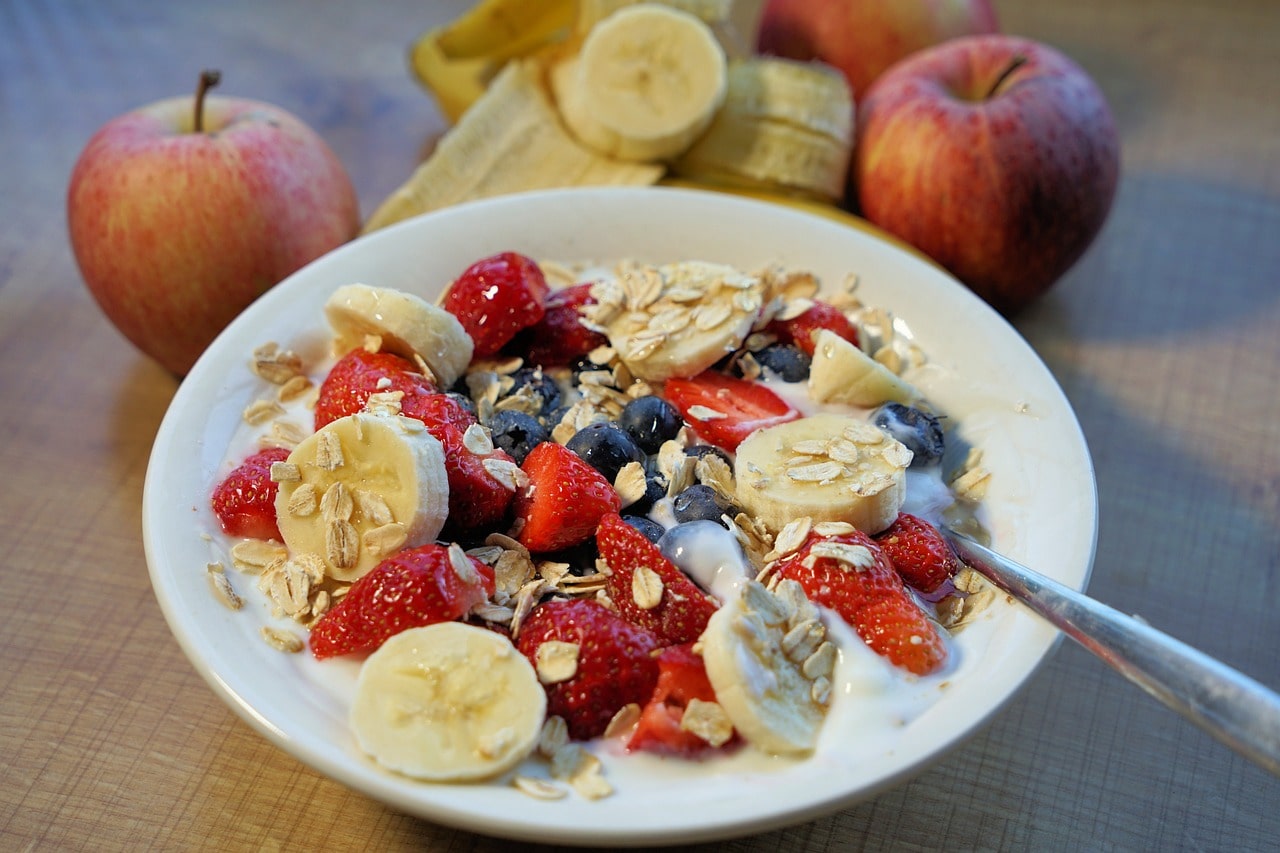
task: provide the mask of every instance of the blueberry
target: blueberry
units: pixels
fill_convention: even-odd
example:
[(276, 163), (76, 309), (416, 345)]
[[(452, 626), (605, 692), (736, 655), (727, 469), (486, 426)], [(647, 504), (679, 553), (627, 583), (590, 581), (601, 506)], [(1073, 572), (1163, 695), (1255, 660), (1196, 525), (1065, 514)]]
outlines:
[(672, 503), (672, 507), (675, 518), (680, 524), (698, 520), (719, 521), (722, 514), (736, 515), (736, 509), (725, 504), (712, 488), (704, 484), (696, 484), (686, 489), (675, 496)]
[(619, 425), (629, 433), (642, 450), (648, 453), (656, 453), (663, 443), (676, 437), (683, 425), (683, 420), (678, 410), (670, 403), (661, 397), (650, 395), (631, 400), (624, 408), (618, 420)]
[(646, 476), (646, 490), (643, 496), (626, 508), (632, 513), (648, 513), (655, 503), (666, 496), (668, 483), (665, 477), (657, 473)]
[(806, 353), (794, 346), (782, 344), (771, 344), (757, 351), (753, 354), (757, 362), (774, 373), (785, 382), (791, 383), (804, 381), (809, 378), (811, 359)]
[(508, 453), (517, 464), (523, 464), (525, 458), (534, 447), (549, 439), (549, 432), (537, 419), (523, 412), (512, 410), (499, 410), (494, 413), (488, 424), (494, 445)]
[(710, 454), (718, 456), (728, 465), (732, 468), (733, 463), (727, 452), (717, 446), (705, 444), (691, 445), (685, 448), (686, 455), (699, 459), (706, 455)]
[(622, 516), (623, 521), (630, 525), (641, 533), (651, 542), (656, 543), (662, 538), (666, 531), (664, 527), (656, 522), (643, 516), (633, 515)]
[(554, 379), (544, 373), (541, 368), (531, 368), (525, 367), (514, 372), (509, 377), (513, 383), (510, 388), (499, 394), (499, 400), (512, 396), (518, 393), (531, 399), (534, 404), (533, 409), (538, 413), (550, 412), (560, 405), (560, 390)]
[(886, 431), (913, 452), (911, 467), (930, 465), (941, 459), (945, 448), (943, 429), (939, 418), (921, 410), (895, 402), (888, 402), (871, 413), (872, 422)]
[(599, 471), (610, 483), (614, 482), (620, 469), (631, 461), (644, 462), (645, 454), (627, 432), (612, 422), (596, 422), (578, 431), (566, 442), (567, 447)]

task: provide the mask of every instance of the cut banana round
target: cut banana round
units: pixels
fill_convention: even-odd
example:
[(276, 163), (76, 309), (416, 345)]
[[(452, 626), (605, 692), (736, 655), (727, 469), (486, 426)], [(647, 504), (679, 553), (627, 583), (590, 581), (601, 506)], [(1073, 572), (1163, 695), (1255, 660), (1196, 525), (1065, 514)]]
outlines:
[(364, 345), (369, 336), (380, 338), (382, 349), (410, 359), (420, 358), (441, 388), (450, 387), (470, 364), (474, 344), (459, 321), (447, 311), (415, 295), (392, 289), (352, 283), (338, 288), (325, 303), (324, 312), (335, 335), (335, 352), (340, 355)]
[(711, 29), (696, 16), (661, 4), (645, 3), (625, 7), (596, 24), (585, 37), (578, 55), (557, 65), (551, 72), (551, 87), (567, 128), (583, 143), (613, 158), (635, 161), (659, 161), (679, 155), (705, 131), (726, 96), (726, 66), (724, 51)]
[(711, 366), (741, 345), (760, 315), (764, 300), (764, 285), (761, 279), (726, 265), (699, 261), (687, 261), (655, 267), (635, 264), (620, 268), (616, 277), (595, 283), (591, 291), (598, 303), (583, 310), (585, 320), (608, 335), (610, 343), (635, 377), (657, 383), (673, 376), (692, 377)]
[(705, 133), (672, 164), (677, 175), (724, 185), (795, 191), (830, 201), (843, 196), (853, 142), (854, 107), (847, 81), (831, 66), (767, 57), (757, 57), (730, 63), (725, 101)]
[(836, 402), (871, 408), (890, 401), (909, 404), (920, 399), (922, 395), (915, 387), (869, 356), (855, 345), (824, 328), (817, 334), (808, 385), (809, 396), (818, 403)]
[(545, 718), (546, 696), (531, 664), (505, 637), (487, 629), (456, 622), (445, 622), (397, 633), (367, 658), (360, 670), (349, 720), (359, 746), (384, 767), (414, 778), (431, 781), (469, 781), (490, 778), (511, 769), (533, 751)]
[(757, 431), (738, 446), (734, 465), (736, 502), (776, 534), (792, 520), (807, 516), (815, 522), (843, 521), (870, 535), (880, 532), (894, 521), (906, 496), (906, 471), (912, 458), (911, 451), (880, 428), (854, 417), (830, 413), (821, 413)]
[(698, 643), (715, 697), (740, 735), (762, 751), (780, 755), (802, 755), (812, 751), (826, 714), (837, 650), (829, 641), (818, 613), (795, 581), (782, 581), (774, 594), (757, 581), (748, 581), (712, 615)]
[(327, 575), (341, 581), (356, 580), (393, 552), (435, 540), (448, 516), (449, 487), (443, 448), (420, 421), (397, 415), (368, 412), (335, 419), (299, 444), (273, 475), (279, 486), (276, 501), (277, 522), (284, 541), (292, 554), (316, 554), (325, 560)]

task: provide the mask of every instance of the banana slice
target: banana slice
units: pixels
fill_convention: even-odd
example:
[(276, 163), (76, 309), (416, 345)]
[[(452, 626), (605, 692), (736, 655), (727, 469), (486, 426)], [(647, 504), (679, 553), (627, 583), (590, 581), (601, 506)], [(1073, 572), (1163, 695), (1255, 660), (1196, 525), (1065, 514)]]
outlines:
[(387, 641), (362, 664), (349, 719), (359, 746), (383, 766), (413, 778), (431, 781), (471, 781), (493, 777), (512, 768), (532, 752), (545, 719), (546, 695), (530, 662), (504, 637), (490, 630), (455, 621), (402, 631)]
[(412, 359), (419, 356), (442, 388), (451, 387), (471, 362), (474, 344), (461, 324), (451, 313), (415, 295), (396, 290), (360, 284), (352, 284), (338, 288), (325, 303), (324, 312), (335, 334), (335, 352), (343, 354), (363, 345), (369, 335), (380, 337), (382, 349)]
[(832, 67), (771, 57), (755, 57), (730, 63), (725, 102), (706, 131), (673, 165), (674, 172), (684, 177), (714, 184), (789, 191), (832, 202), (843, 196), (853, 143), (854, 107), (847, 81)]
[(751, 744), (773, 755), (804, 755), (813, 749), (826, 714), (837, 650), (826, 638), (826, 631), (817, 611), (795, 581), (784, 580), (773, 593), (754, 580), (746, 583), (712, 615), (698, 643), (715, 697), (738, 732)]
[(740, 346), (760, 315), (764, 300), (764, 284), (758, 276), (747, 275), (727, 265), (698, 261), (687, 261), (660, 266), (630, 264), (619, 267), (615, 277), (597, 282), (591, 290), (598, 303), (583, 309), (584, 320), (605, 335), (635, 377), (655, 383), (674, 376), (687, 377), (700, 373)]
[(368, 572), (387, 555), (403, 547), (414, 547), (436, 539), (448, 515), (449, 488), (443, 448), (420, 421), (392, 414), (360, 413), (333, 421), (297, 445), (278, 474), (277, 520), (284, 542), (292, 554), (313, 553), (325, 559), (327, 575), (341, 581), (351, 581)]
[(735, 461), (735, 497), (743, 509), (760, 520), (775, 534), (791, 521), (808, 515), (814, 522), (843, 521), (870, 535), (882, 531), (894, 521), (906, 495), (906, 470), (912, 458), (911, 451), (880, 428), (854, 417), (830, 413), (821, 413), (755, 432), (738, 446)]
[(551, 87), (567, 128), (582, 142), (605, 155), (626, 161), (655, 162), (677, 156), (705, 131), (726, 96), (726, 57), (712, 30), (699, 17), (667, 6), (646, 2), (622, 8), (595, 25), (585, 37), (578, 55), (556, 65), (551, 72)]
[(889, 402), (909, 404), (920, 399), (922, 395), (915, 387), (869, 356), (853, 344), (826, 329), (818, 332), (808, 385), (809, 395), (814, 401), (844, 403), (870, 408)]

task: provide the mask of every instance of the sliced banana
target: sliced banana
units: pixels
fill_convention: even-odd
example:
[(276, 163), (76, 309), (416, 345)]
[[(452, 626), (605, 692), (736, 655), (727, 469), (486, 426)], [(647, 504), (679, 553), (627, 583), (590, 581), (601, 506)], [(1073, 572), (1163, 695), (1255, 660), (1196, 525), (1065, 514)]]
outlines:
[(277, 520), (284, 542), (292, 554), (314, 553), (325, 559), (327, 575), (341, 581), (351, 581), (366, 573), (385, 557), (403, 547), (413, 547), (435, 540), (448, 516), (449, 487), (443, 448), (420, 421), (397, 415), (371, 412), (351, 415), (331, 422), (301, 442), (287, 458), (287, 475), (280, 476), (276, 505)]
[(431, 781), (469, 781), (490, 778), (513, 768), (534, 750), (545, 718), (546, 696), (531, 664), (505, 637), (487, 629), (456, 622), (445, 622), (397, 633), (367, 658), (360, 670), (349, 720), (359, 746), (385, 767), (413, 778)]
[(338, 288), (325, 303), (324, 312), (335, 334), (334, 349), (337, 354), (343, 354), (364, 345), (367, 337), (374, 336), (380, 339), (382, 349), (412, 360), (418, 356), (430, 371), (441, 388), (451, 386), (470, 364), (474, 344), (461, 324), (451, 313), (413, 294), (397, 290), (360, 284), (350, 284)]
[(850, 90), (844, 77), (827, 65), (769, 57), (756, 57), (730, 62), (725, 102), (704, 134), (672, 164), (678, 175), (704, 182), (741, 187), (792, 191), (829, 201), (843, 197), (853, 143), (854, 109)]
[(878, 533), (894, 521), (906, 496), (906, 470), (912, 458), (911, 451), (880, 428), (855, 417), (831, 413), (821, 413), (757, 431), (738, 446), (734, 465), (736, 502), (775, 534), (796, 518), (808, 516), (815, 522), (843, 521), (868, 534)]
[(706, 129), (726, 96), (726, 53), (710, 28), (697, 16), (662, 4), (644, 3), (624, 7), (593, 26), (587, 34), (577, 55), (553, 67), (550, 84), (565, 124), (580, 141), (604, 155), (627, 161), (654, 162), (674, 157), (690, 146)]
[(711, 366), (741, 345), (760, 315), (764, 301), (764, 285), (761, 279), (726, 265), (699, 261), (687, 261), (660, 266), (631, 264), (619, 268), (616, 277), (599, 281), (591, 288), (597, 303), (583, 310), (585, 320), (609, 336), (610, 343), (635, 377), (654, 383), (676, 376), (691, 377)]
[(757, 581), (748, 581), (712, 615), (699, 642), (708, 677), (718, 701), (736, 730), (750, 743), (770, 754), (801, 755), (811, 752), (825, 717), (831, 690), (831, 676), (837, 656), (835, 646), (826, 639), (826, 631), (818, 613), (795, 581), (785, 580), (772, 593)]
[(809, 397), (819, 403), (844, 403), (870, 408), (889, 402), (909, 404), (920, 399), (922, 395), (915, 387), (869, 356), (856, 346), (825, 328), (818, 333), (808, 383)]

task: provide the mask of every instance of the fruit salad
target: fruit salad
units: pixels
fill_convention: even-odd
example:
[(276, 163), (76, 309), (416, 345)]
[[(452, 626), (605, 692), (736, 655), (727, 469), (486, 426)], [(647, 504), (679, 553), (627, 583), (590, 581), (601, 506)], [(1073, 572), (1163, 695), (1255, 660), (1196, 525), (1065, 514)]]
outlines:
[(956, 662), (950, 635), (991, 599), (937, 531), (939, 522), (975, 526), (986, 477), (976, 453), (944, 470), (947, 423), (903, 376), (925, 357), (884, 312), (860, 303), (853, 280), (831, 292), (807, 273), (772, 269), (753, 273), (703, 261), (573, 267), (507, 252), (478, 260), (458, 275), (435, 305), (409, 293), (356, 283), (337, 288), (324, 305), (333, 356), (313, 364), (273, 342), (255, 350), (250, 365), (270, 390), (243, 411), (255, 450), (233, 455), (211, 498), (233, 566), (210, 565), (212, 587), (229, 607), (242, 607), (243, 577), (251, 577), (272, 617), (262, 637), (280, 650), (360, 662), (349, 719), (359, 747), (389, 771), (425, 781), (507, 780), (533, 797), (565, 796), (558, 780), (589, 799), (612, 792), (597, 756), (601, 750), (710, 762), (745, 752), (801, 758), (814, 752), (831, 717), (871, 719), (868, 709), (903, 684), (942, 683)]

